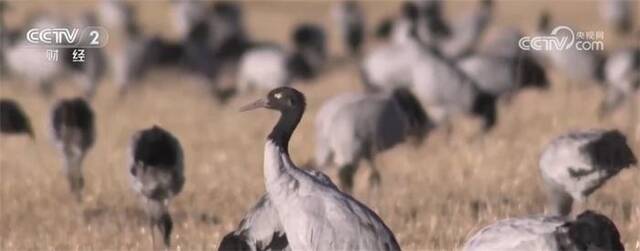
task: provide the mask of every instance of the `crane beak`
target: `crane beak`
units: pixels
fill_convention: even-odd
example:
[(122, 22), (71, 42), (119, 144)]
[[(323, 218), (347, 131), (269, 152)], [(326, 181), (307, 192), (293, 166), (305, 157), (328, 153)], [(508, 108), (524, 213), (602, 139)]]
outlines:
[(266, 98), (262, 98), (262, 99), (257, 100), (254, 102), (245, 106), (241, 107), (239, 111), (242, 112), (253, 110), (259, 108), (264, 108), (268, 107), (268, 101)]

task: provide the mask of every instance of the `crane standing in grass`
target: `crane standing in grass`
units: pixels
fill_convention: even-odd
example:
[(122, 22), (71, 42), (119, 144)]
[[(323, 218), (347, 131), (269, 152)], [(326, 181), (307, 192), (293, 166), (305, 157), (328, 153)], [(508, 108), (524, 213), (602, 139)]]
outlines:
[(340, 95), (325, 102), (318, 113), (315, 123), (316, 127), (315, 158), (317, 167), (325, 167), (329, 165), (336, 165), (339, 169), (340, 185), (343, 192), (352, 193), (354, 175), (361, 160), (366, 160), (372, 170), (369, 182), (375, 193), (380, 183), (380, 175), (374, 161), (375, 155), (409, 139), (414, 139), (418, 143), (422, 141), (434, 126), (420, 104), (410, 91), (404, 88), (399, 88), (392, 92), (382, 93), (349, 93)]
[(131, 178), (133, 188), (140, 196), (145, 209), (150, 216), (151, 232), (152, 241), (155, 247), (155, 228), (159, 229), (166, 247), (170, 247), (170, 238), (173, 227), (173, 222), (168, 210), (168, 205), (169, 201), (182, 190), (185, 180), (184, 175), (183, 152), (178, 140), (167, 131), (157, 126), (136, 133), (132, 138), (130, 146), (130, 163), (127, 168)]
[(82, 191), (85, 183), (82, 171), (82, 163), (88, 151), (94, 144), (95, 138), (94, 114), (89, 104), (83, 98), (76, 98), (72, 99), (64, 99), (55, 104), (51, 113), (51, 130), (55, 145), (61, 152), (64, 158), (64, 173), (67, 177), (72, 192), (78, 201), (82, 201)]
[(265, 185), (287, 237), (289, 244), (293, 250), (401, 250), (394, 235), (379, 217), (370, 209), (350, 196), (340, 191), (328, 180), (320, 179), (297, 167), (292, 161), (289, 155), (288, 146), (289, 140), (302, 117), (306, 106), (304, 95), (295, 89), (286, 87), (280, 87), (269, 92), (266, 97), (246, 106), (241, 110), (248, 110), (262, 107), (279, 111), (282, 115), (268, 137), (265, 145), (264, 164)]

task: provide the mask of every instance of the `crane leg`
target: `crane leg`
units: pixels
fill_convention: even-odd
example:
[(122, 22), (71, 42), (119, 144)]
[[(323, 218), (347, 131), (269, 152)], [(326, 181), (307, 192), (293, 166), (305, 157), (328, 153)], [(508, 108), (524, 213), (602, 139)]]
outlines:
[(378, 206), (380, 203), (381, 176), (376, 164), (374, 158), (368, 158), (367, 160), (369, 165), (371, 169), (371, 172), (369, 178), (369, 200), (372, 204), (374, 208), (378, 208)]

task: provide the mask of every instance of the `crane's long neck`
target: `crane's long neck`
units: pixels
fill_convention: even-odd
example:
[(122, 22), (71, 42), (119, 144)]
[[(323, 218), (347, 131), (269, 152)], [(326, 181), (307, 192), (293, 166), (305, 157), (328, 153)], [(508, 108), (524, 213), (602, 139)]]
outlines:
[(268, 191), (271, 184), (280, 178), (286, 176), (287, 170), (290, 170), (296, 167), (291, 162), (289, 155), (288, 148), (289, 140), (293, 132), (300, 121), (302, 116), (303, 110), (297, 111), (292, 110), (288, 111), (282, 111), (280, 119), (269, 135), (265, 146), (264, 159), (264, 169), (265, 181)]
[(294, 109), (290, 110), (282, 111), (279, 119), (277, 123), (272, 130), (268, 137), (268, 140), (271, 141), (285, 153), (288, 154), (288, 145), (290, 138), (300, 121), (302, 117), (304, 110), (302, 109)]

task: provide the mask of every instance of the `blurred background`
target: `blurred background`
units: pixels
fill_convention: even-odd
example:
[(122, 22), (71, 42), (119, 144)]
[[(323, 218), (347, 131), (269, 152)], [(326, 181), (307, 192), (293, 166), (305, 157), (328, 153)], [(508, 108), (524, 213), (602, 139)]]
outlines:
[[(369, 69), (363, 66), (376, 50), (394, 42), (393, 23), (387, 36), (380, 24), (385, 20), (400, 20), (403, 16), (403, 1), (370, 1), (356, 2), (362, 14), (363, 38), (358, 52), (352, 52), (344, 41), (339, 1), (254, 1), (218, 2), (144, 1), (2, 1), (0, 97), (18, 102), (30, 120), (35, 138), (2, 134), (0, 141), (0, 250), (110, 250), (151, 249), (147, 220), (128, 181), (127, 166), (129, 140), (135, 131), (159, 124), (180, 140), (185, 154), (185, 187), (169, 207), (175, 221), (172, 248), (186, 250), (215, 250), (222, 237), (236, 227), (241, 218), (265, 191), (262, 165), (264, 140), (276, 118), (275, 112), (238, 113), (238, 107), (263, 96), (273, 85), (241, 86), (247, 51), (264, 44), (278, 48), (279, 52), (300, 54), (305, 64), (301, 71), (289, 70), (289, 83), (307, 96), (307, 112), (292, 139), (290, 149), (295, 163), (305, 163), (314, 158), (314, 117), (325, 101), (339, 94), (366, 90), (362, 77)], [(637, 103), (625, 102), (603, 116), (599, 116), (608, 93), (607, 85), (590, 80), (574, 80), (554, 61), (535, 55), (549, 78), (549, 89), (526, 88), (498, 104), (499, 119), (494, 128), (475, 140), (480, 127), (478, 120), (465, 115), (453, 118), (453, 132), (437, 127), (421, 145), (401, 144), (376, 156), (383, 179), (376, 211), (392, 230), (404, 250), (459, 250), (466, 239), (481, 227), (502, 218), (545, 213), (546, 200), (538, 167), (540, 153), (551, 139), (572, 129), (616, 128), (625, 133), (635, 153), (640, 149), (640, 129)], [(603, 31), (604, 56), (626, 48), (640, 48), (640, 3), (632, 0), (628, 8), (636, 13), (627, 30), (605, 18), (603, 1), (567, 1), (493, 1), (489, 24), (473, 40), (474, 51), (491, 50), (495, 35), (508, 28), (516, 28), (523, 35), (539, 35), (541, 18), (546, 11), (551, 18), (552, 26), (567, 25), (578, 31)], [(87, 97), (95, 115), (96, 141), (84, 160), (85, 189), (83, 203), (77, 203), (70, 194), (62, 170), (63, 160), (53, 144), (49, 126), (51, 107), (60, 99), (79, 96)], [(627, 250), (640, 250), (640, 172), (634, 167), (615, 177), (589, 199), (587, 206), (608, 216), (617, 224)], [(48, 62), (45, 48), (23, 48), (25, 30), (50, 24), (79, 27), (95, 25), (105, 27), (110, 35), (105, 48), (87, 50), (87, 62), (81, 67), (68, 63), (63, 50), (60, 62)], [(442, 1), (442, 18), (452, 25), (478, 13), (482, 1)], [(305, 53), (293, 35), (304, 23), (321, 30), (326, 41), (317, 54)], [(354, 197), (367, 203), (369, 168), (361, 168), (356, 177)], [(198, 15), (213, 15), (207, 26), (199, 26)], [(622, 96), (632, 100), (638, 98), (637, 86)], [(336, 180), (336, 168), (327, 168), (322, 170)], [(267, 69), (275, 60), (264, 63)]]

